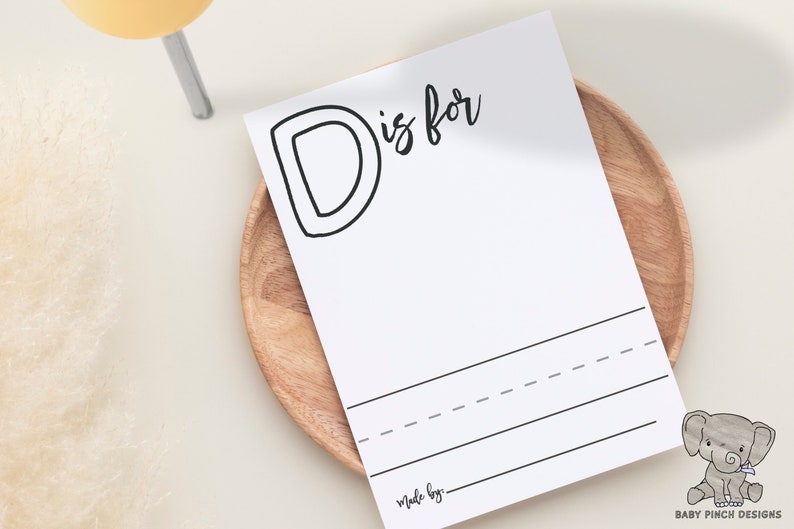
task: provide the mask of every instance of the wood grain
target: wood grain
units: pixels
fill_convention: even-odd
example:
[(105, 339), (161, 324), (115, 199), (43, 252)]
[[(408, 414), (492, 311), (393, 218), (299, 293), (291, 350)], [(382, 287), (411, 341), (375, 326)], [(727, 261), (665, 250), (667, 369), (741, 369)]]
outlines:
[[(241, 250), (240, 275), (242, 305), (250, 341), (260, 367), (274, 393), (294, 421), (316, 442), (345, 465), (363, 474), (363, 468), (302, 290), (263, 180), (255, 192), (246, 221)], [(688, 224), (675, 184), (662, 159), (646, 136), (621, 108), (590, 86), (577, 80), (576, 85), (622, 223), (671, 364), (675, 364), (684, 339), (689, 319), (693, 288), (693, 259)]]

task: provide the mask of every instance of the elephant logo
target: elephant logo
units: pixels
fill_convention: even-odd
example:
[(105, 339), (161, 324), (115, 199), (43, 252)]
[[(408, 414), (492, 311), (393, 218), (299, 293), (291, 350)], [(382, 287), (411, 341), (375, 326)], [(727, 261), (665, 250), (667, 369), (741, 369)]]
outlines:
[(770, 450), (775, 439), (775, 430), (761, 422), (753, 422), (742, 416), (722, 413), (711, 415), (698, 409), (685, 415), (682, 426), (683, 441), (688, 454), (692, 456), (699, 455), (709, 463), (703, 480), (688, 491), (687, 500), (690, 505), (694, 505), (702, 500), (713, 497), (715, 507), (741, 507), (746, 499), (756, 503), (762, 497), (763, 487), (760, 483), (746, 481), (749, 474), (755, 475), (754, 467), (763, 460)]

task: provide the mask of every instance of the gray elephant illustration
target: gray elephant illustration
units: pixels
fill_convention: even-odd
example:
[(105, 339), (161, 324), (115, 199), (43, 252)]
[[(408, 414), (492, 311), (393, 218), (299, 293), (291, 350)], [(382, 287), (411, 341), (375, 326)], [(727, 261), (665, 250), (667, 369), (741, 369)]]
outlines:
[(743, 505), (745, 499), (756, 502), (762, 497), (763, 487), (760, 483), (753, 483), (746, 480), (748, 474), (755, 474), (753, 467), (757, 465), (765, 458), (775, 439), (775, 430), (761, 422), (752, 422), (744, 417), (731, 414), (711, 414), (699, 410), (688, 413), (683, 419), (682, 430), (684, 445), (689, 455), (694, 456), (698, 454), (709, 463), (703, 481), (688, 490), (687, 499), (689, 504), (693, 505), (704, 499), (713, 497), (716, 507), (737, 506)]

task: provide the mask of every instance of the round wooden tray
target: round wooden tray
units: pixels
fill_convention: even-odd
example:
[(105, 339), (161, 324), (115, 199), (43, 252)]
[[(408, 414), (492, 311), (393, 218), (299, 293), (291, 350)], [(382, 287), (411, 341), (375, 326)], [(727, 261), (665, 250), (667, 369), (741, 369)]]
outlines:
[[(259, 365), (272, 390), (295, 422), (316, 442), (345, 465), (363, 474), (363, 468), (302, 290), (264, 182), (257, 189), (250, 206), (242, 242), (240, 272), (242, 306), (249, 337)], [(693, 259), (688, 224), (675, 184), (662, 159), (646, 136), (622, 109), (595, 89), (577, 80), (576, 85), (622, 223), (671, 364), (675, 363), (681, 349), (689, 319), (693, 289)]]

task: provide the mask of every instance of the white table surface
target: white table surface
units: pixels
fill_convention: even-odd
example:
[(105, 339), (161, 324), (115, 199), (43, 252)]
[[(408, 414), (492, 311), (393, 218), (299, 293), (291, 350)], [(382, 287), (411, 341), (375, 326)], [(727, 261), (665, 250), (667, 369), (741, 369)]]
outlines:
[[(186, 32), (217, 113), (208, 122), (191, 116), (160, 41), (130, 41), (110, 37), (83, 26), (58, 0), (3, 1), (0, 7), (0, 78), (37, 72), (56, 79), (66, 66), (82, 66), (88, 78), (108, 82), (110, 122), (120, 153), (114, 177), (118, 190), (119, 248), (124, 286), (119, 322), (108, 343), (133, 391), (130, 401), (137, 438), (167, 445), (155, 491), (163, 499), (146, 514), (149, 528), (204, 527), (375, 528), (382, 526), (366, 481), (330, 457), (292, 423), (261, 376), (246, 335), (239, 297), (239, 255), (244, 219), (260, 175), (241, 117), (248, 111), (550, 7), (573, 72), (619, 103), (647, 133), (666, 161), (678, 185), (689, 220), (695, 253), (695, 295), (689, 331), (675, 372), (688, 409), (735, 413), (766, 422), (777, 430), (778, 439), (754, 479), (766, 485), (761, 502), (744, 509), (782, 510), (782, 520), (729, 520), (730, 525), (787, 527), (794, 515), (790, 478), (794, 467), (784, 453), (794, 447), (792, 410), (794, 361), (794, 109), (794, 4), (789, 0), (734, 2), (712, 0), (574, 1), (449, 0), (384, 2), (365, 0), (267, 2), (250, 0), (217, 0)], [(466, 528), (716, 526), (713, 520), (675, 520), (676, 510), (688, 509), (685, 492), (702, 478), (705, 461), (688, 457), (682, 447), (461, 524)], [(711, 508), (705, 500), (696, 510)]]

